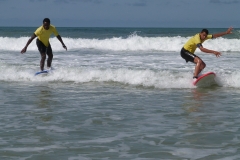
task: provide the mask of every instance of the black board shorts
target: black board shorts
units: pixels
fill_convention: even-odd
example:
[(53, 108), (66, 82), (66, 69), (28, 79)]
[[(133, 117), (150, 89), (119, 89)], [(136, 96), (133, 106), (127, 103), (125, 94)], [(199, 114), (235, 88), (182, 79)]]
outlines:
[(182, 58), (186, 60), (186, 63), (189, 61), (194, 63), (194, 58), (197, 57), (199, 57), (194, 54), (188, 51), (183, 48), (182, 49), (180, 53)]
[(52, 54), (52, 49), (50, 44), (50, 42), (48, 47), (47, 47), (38, 39), (37, 38), (36, 42), (39, 52), (42, 53)]

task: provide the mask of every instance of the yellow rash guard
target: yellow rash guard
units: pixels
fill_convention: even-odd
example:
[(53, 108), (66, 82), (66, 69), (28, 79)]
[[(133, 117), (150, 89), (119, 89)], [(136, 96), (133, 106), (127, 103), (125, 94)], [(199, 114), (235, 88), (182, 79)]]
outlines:
[(203, 40), (203, 42), (200, 38), (200, 34), (199, 33), (197, 34), (188, 40), (183, 47), (183, 48), (191, 53), (194, 53), (199, 44), (202, 44), (205, 40), (213, 38), (213, 35), (207, 35), (206, 39)]
[(43, 44), (47, 47), (48, 47), (49, 43), (49, 39), (52, 33), (54, 33), (55, 36), (58, 36), (59, 35), (55, 27), (56, 26), (50, 25), (48, 30), (45, 30), (43, 26), (40, 26), (34, 33)]

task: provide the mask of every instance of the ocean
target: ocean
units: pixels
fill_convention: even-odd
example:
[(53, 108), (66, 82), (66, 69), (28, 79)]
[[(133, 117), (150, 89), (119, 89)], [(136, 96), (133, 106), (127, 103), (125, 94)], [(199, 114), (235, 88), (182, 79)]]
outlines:
[[(239, 67), (240, 51), (240, 29), (234, 29), (233, 34), (204, 42), (203, 47), (222, 52), (222, 56), (218, 58), (211, 54), (201, 52), (197, 49), (196, 54), (201, 57), (206, 64), (203, 73), (211, 71), (216, 73), (217, 85), (199, 88), (192, 85), (194, 64), (185, 62), (180, 55), (180, 51), (185, 42), (192, 36), (200, 32), (202, 28), (80, 28), (56, 27), (68, 49), (67, 51), (62, 48), (61, 44), (53, 35), (50, 39), (54, 57), (52, 65), (53, 70), (50, 74), (43, 76), (33, 76), (39, 69), (40, 55), (37, 49), (35, 39), (29, 46), (26, 53), (22, 54), (20, 52), (37, 27), (0, 27), (0, 127), (0, 160), (7, 160), (136, 160), (216, 160), (235, 160), (240, 159), (240, 71)], [(210, 33), (226, 32), (227, 28), (209, 28)]]

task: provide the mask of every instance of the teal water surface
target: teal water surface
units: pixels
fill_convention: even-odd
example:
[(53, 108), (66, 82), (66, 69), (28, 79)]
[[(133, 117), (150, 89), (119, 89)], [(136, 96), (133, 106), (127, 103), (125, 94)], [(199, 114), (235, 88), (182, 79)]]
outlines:
[[(52, 73), (44, 76), (33, 76), (39, 69), (40, 55), (33, 41), (25, 54), (19, 53), (36, 28), (32, 27), (21, 28), (17, 27), (0, 27), (0, 117), (0, 160), (7, 160), (90, 160), (121, 160), (125, 159), (138, 160), (160, 159), (175, 160), (211, 160), (215, 159), (226, 160), (236, 160), (240, 158), (239, 121), (240, 102), (239, 97), (240, 92), (239, 51), (239, 41), (237, 32), (225, 37), (205, 42), (203, 46), (218, 50), (222, 53), (222, 57), (216, 58), (212, 55), (197, 51), (196, 54), (202, 58), (207, 65), (203, 72), (215, 71), (218, 85), (201, 88), (197, 88), (192, 85), (192, 79), (194, 64), (186, 63), (180, 56), (180, 49), (190, 36), (198, 32), (199, 28), (169, 28), (58, 28), (69, 51), (65, 51), (55, 37), (50, 38), (54, 56)], [(226, 29), (213, 29), (213, 32), (224, 31)]]

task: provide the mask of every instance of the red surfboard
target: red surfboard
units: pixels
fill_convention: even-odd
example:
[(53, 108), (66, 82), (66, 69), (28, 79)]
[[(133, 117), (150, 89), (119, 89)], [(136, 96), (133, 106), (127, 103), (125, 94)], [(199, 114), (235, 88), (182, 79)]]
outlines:
[(215, 78), (216, 74), (213, 72), (209, 72), (204, 74), (203, 73), (200, 77), (199, 76), (197, 80), (193, 82), (193, 86), (194, 85), (198, 87), (205, 86), (210, 86), (214, 84), (216, 84)]

